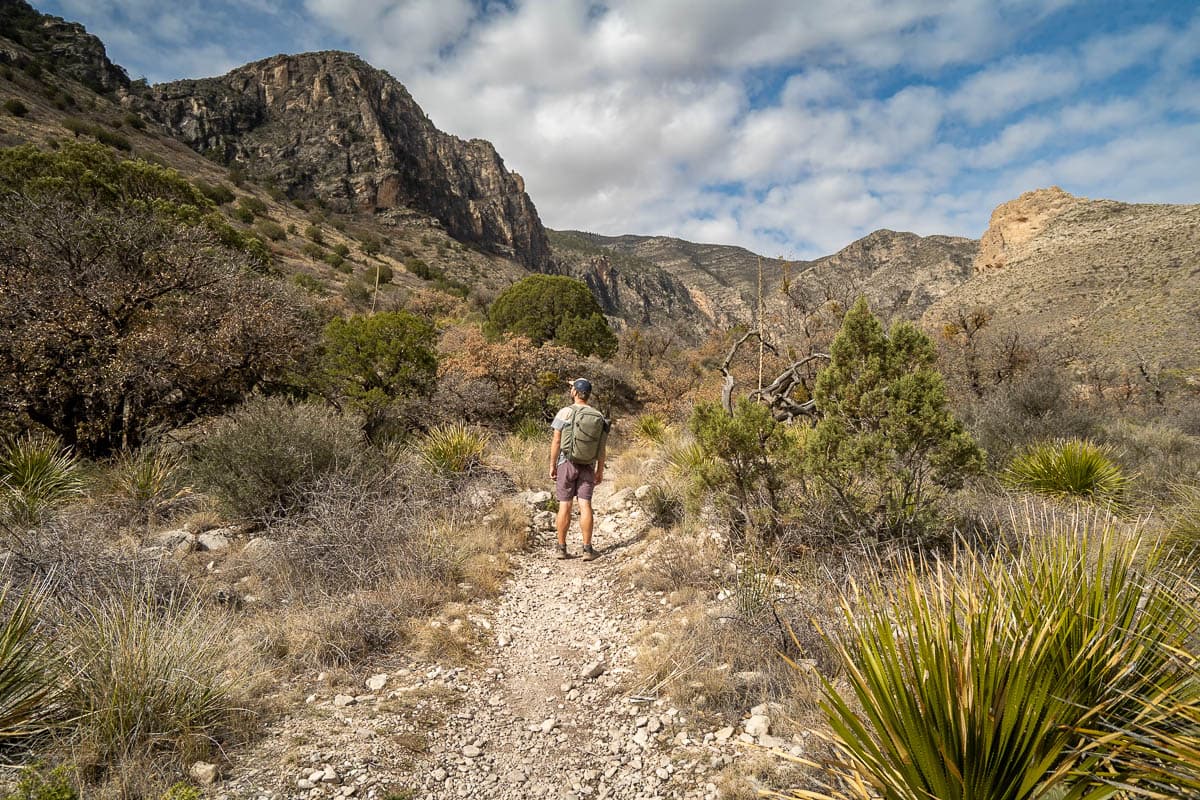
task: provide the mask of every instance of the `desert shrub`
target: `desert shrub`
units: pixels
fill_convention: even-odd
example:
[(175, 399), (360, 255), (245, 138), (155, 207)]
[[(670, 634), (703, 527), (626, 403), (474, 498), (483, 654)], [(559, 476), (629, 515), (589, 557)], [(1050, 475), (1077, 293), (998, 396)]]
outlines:
[(325, 282), (319, 278), (305, 273), (297, 273), (292, 276), (292, 283), (310, 293), (317, 295), (324, 295), (327, 290), (327, 286)]
[(833, 776), (845, 778), (844, 789), (828, 796), (911, 798), (1009, 798), (1111, 796), (1112, 786), (1168, 787), (1196, 789), (1195, 761), (1183, 755), (1193, 746), (1198, 698), (1194, 679), (1197, 661), (1188, 644), (1197, 631), (1198, 613), (1185, 599), (1191, 592), (1180, 580), (1158, 573), (1136, 535), (1084, 515), (1064, 529), (1026, 531), (1027, 550), (984, 558), (960, 552), (958, 560), (924, 575), (910, 564), (888, 592), (878, 587), (844, 608), (848, 635), (837, 647), (858, 712), (831, 684), (826, 684), (826, 708), (841, 752)]
[(4, 800), (77, 800), (79, 796), (72, 782), (69, 769), (64, 765), (48, 769), (39, 764), (22, 768), (15, 786), (8, 794), (4, 795)]
[(1004, 464), (1016, 450), (1037, 441), (1058, 438), (1085, 438), (1095, 434), (1095, 416), (1073, 399), (1070, 375), (1064, 369), (1048, 364), (1038, 364), (997, 388), (983, 398), (964, 407), (964, 416), (981, 446), (985, 448), (993, 464)]
[(333, 246), (332, 251), (343, 258), (350, 256), (350, 248), (344, 243), (338, 243)]
[(354, 310), (360, 310), (364, 308), (369, 304), (371, 297), (371, 289), (362, 281), (358, 279), (352, 278), (345, 282), (342, 289), (342, 295)]
[(805, 443), (805, 467), (815, 480), (830, 490), (850, 531), (866, 531), (899, 539), (924, 532), (932, 521), (942, 489), (960, 487), (965, 477), (982, 469), (985, 456), (949, 409), (941, 375), (932, 367), (937, 355), (931, 340), (910, 323), (897, 323), (887, 336), (862, 297), (847, 314), (831, 348), (831, 361), (817, 376), (813, 395), (821, 416)]
[(105, 487), (113, 498), (133, 517), (143, 520), (154, 519), (181, 495), (184, 487), (183, 480), (184, 459), (182, 453), (164, 448), (148, 446), (134, 451), (122, 451), (109, 468), (104, 481)]
[(426, 321), (406, 312), (390, 312), (366, 316), (334, 319), (326, 326), (323, 337), (323, 349), (315, 381), (327, 395), (365, 415), (365, 430), (372, 436), (380, 432), (388, 422), (402, 418), (415, 402), (430, 395), (434, 388), (437, 375), (436, 332)]
[(264, 236), (273, 241), (281, 241), (287, 238), (287, 234), (284, 228), (279, 224), (269, 220), (259, 220), (256, 226), (256, 230)]
[(134, 112), (128, 112), (120, 119), (123, 123), (137, 130), (143, 130), (146, 126), (145, 120), (141, 116)]
[(377, 256), (382, 250), (383, 244), (379, 237), (372, 235), (367, 235), (360, 241), (360, 248), (363, 254), (372, 257)]
[(65, 672), (72, 677), (62, 697), (78, 748), (94, 757), (99, 770), (140, 756), (163, 757), (178, 765), (204, 756), (246, 726), (246, 702), (236, 682), (237, 666), (229, 647), (230, 625), (224, 614), (187, 596), (158, 597), (152, 590), (144, 589), (122, 597), (109, 597), (79, 608), (63, 622), (60, 636)]
[(380, 263), (368, 267), (365, 274), (367, 282), (373, 285), (377, 283), (381, 285), (387, 284), (391, 282), (394, 276), (393, 270), (386, 264)]
[(310, 225), (305, 228), (304, 236), (310, 240), (315, 244), (319, 245), (323, 245), (325, 242), (324, 236), (320, 228), (316, 225)]
[(252, 217), (265, 216), (267, 212), (267, 206), (265, 202), (259, 198), (254, 196), (247, 195), (238, 198), (238, 209), (248, 212)]
[(487, 449), (490, 437), (484, 432), (462, 423), (448, 423), (431, 428), (417, 445), (422, 457), (438, 472), (453, 475), (461, 475), (469, 472), (481, 465), (483, 456)]
[(236, 404), (250, 388), (282, 378), (308, 348), (315, 331), (304, 304), (276, 282), (254, 273), (263, 263), (250, 257), (255, 245), (213, 222), (213, 205), (179, 173), (139, 160), (123, 160), (94, 145), (70, 144), (53, 153), (26, 147), (0, 150), (0, 188), (7, 198), (0, 208), (0, 325), (8, 334), (0, 339), (0, 409), (38, 423), (86, 456), (104, 455), (120, 447), (137, 447), (149, 432), (176, 426)]
[(1164, 546), (1171, 557), (1177, 559), (1187, 571), (1193, 572), (1200, 567), (1200, 500), (1200, 486), (1178, 484), (1173, 487), (1173, 496), (1171, 504), (1163, 511), (1163, 528)]
[(340, 255), (335, 252), (330, 251), (325, 255), (323, 260), (328, 264), (335, 269), (340, 269), (345, 263), (345, 259)]
[(77, 460), (73, 454), (52, 437), (43, 435), (25, 435), (0, 443), (0, 512), (7, 523), (18, 528), (26, 528), (38, 525), (49, 511), (81, 495), (84, 488), (83, 476)]
[(323, 260), (326, 252), (322, 247), (312, 242), (305, 242), (301, 248), (301, 252), (308, 257), (319, 260)]
[(239, 205), (230, 209), (229, 212), (235, 219), (245, 224), (250, 224), (254, 222), (255, 216), (253, 212), (246, 208), (240, 205)]
[(0, 740), (9, 743), (25, 739), (46, 729), (57, 711), (55, 694), (59, 676), (47, 646), (49, 642), (36, 627), (44, 597), (44, 588), (33, 588), (17, 598), (12, 597), (12, 585), (6, 585), (0, 593), (0, 725)]
[(28, 114), (29, 109), (22, 101), (16, 98), (10, 98), (3, 103), (3, 107), (6, 112), (17, 117), (23, 117)]
[(216, 205), (222, 205), (232, 202), (236, 196), (232, 190), (223, 183), (219, 182), (215, 184), (211, 184), (201, 179), (197, 179), (193, 182), (199, 192)]
[(490, 331), (496, 334), (507, 333), (525, 337), (537, 345), (552, 341), (570, 347), (583, 356), (594, 354), (607, 359), (616, 353), (617, 341), (603, 316), (602, 310), (587, 285), (580, 281), (562, 276), (532, 275), (517, 282), (501, 293), (488, 309), (488, 323)]
[(127, 152), (132, 151), (132, 144), (126, 137), (98, 126), (94, 126), (91, 132), (99, 142), (115, 149)]
[(639, 503), (646, 514), (652, 525), (664, 528), (671, 528), (683, 520), (685, 516), (685, 506), (683, 497), (675, 490), (659, 484), (654, 484)]
[(742, 398), (736, 405), (731, 415), (717, 402), (701, 402), (696, 405), (688, 424), (702, 456), (693, 463), (692, 479), (696, 488), (711, 494), (728, 517), (731, 531), (741, 537), (752, 531), (770, 540), (779, 534), (786, 507), (784, 487), (798, 476), (803, 443), (798, 431), (776, 421), (767, 406)]
[(1099, 502), (1119, 505), (1123, 503), (1130, 481), (1113, 460), (1111, 448), (1083, 440), (1075, 439), (1038, 443), (1019, 453), (1002, 475), (1010, 486), (1026, 491), (1053, 496), (1085, 498)]
[(1114, 420), (1103, 426), (1096, 434), (1096, 441), (1109, 447), (1119, 456), (1119, 463), (1135, 475), (1130, 479), (1129, 500), (1145, 506), (1157, 505), (1171, 499), (1173, 486), (1183, 475), (1200, 475), (1200, 437), (1190, 436), (1173, 426), (1159, 421), (1137, 422), (1130, 420)]
[(411, 273), (424, 280), (431, 280), (436, 277), (440, 277), (442, 273), (438, 270), (431, 268), (423, 259), (415, 257), (410, 257), (404, 262), (405, 268)]
[(257, 398), (249, 401), (218, 424), (215, 430), (195, 447), (192, 469), (195, 479), (214, 496), (227, 512), (240, 518), (263, 521), (300, 508), (310, 497), (309, 488), (323, 476), (336, 471), (357, 468), (363, 460), (363, 441), (358, 427), (353, 421), (330, 409), (312, 404), (293, 403), (277, 398)]

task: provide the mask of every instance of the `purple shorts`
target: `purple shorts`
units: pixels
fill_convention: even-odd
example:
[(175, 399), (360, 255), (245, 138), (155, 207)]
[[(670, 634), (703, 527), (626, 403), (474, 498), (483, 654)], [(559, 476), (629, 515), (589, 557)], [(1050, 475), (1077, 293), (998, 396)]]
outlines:
[(571, 500), (577, 497), (582, 500), (591, 501), (595, 484), (595, 474), (593, 465), (580, 465), (567, 460), (558, 465), (557, 469), (556, 490), (557, 499), (561, 502)]

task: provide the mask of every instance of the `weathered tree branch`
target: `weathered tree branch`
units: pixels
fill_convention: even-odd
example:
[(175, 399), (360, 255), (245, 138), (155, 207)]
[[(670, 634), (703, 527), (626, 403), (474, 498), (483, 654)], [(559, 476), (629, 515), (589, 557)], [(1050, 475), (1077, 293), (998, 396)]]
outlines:
[(815, 401), (811, 399), (803, 403), (799, 403), (791, 399), (790, 394), (798, 384), (807, 388), (799, 368), (817, 360), (830, 361), (830, 355), (823, 353), (814, 353), (795, 362), (788, 367), (770, 384), (762, 389), (750, 393), (749, 398), (762, 400), (771, 408), (777, 420), (789, 421), (800, 415), (811, 416), (816, 412)]

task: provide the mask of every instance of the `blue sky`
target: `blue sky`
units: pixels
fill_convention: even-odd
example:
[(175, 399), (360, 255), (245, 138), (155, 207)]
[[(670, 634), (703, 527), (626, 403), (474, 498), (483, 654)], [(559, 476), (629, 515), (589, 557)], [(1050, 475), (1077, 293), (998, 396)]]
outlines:
[(152, 82), (213, 75), (276, 52), (349, 49), (400, 79), (440, 129), (493, 141), (509, 167), (521, 173), (546, 225), (607, 233), (667, 234), (697, 241), (739, 244), (768, 255), (805, 259), (827, 254), (878, 228), (979, 237), (995, 205), (1036, 188), (1057, 184), (1073, 194), (1135, 202), (1200, 203), (1200, 3), (1147, 0), (743, 0), (171, 0), (33, 0), (38, 9), (81, 22), (106, 42), (111, 59)]

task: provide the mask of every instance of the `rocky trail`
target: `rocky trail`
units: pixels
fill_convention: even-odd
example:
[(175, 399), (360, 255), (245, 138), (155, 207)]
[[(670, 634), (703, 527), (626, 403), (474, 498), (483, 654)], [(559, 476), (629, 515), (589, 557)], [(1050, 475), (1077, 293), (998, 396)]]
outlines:
[[(635, 589), (623, 576), (622, 566), (635, 557), (647, 525), (630, 489), (612, 492), (610, 483), (598, 487), (595, 505), (599, 516), (594, 543), (602, 556), (593, 562), (554, 559), (553, 515), (537, 509), (548, 493), (525, 493), (519, 497), (531, 510), (535, 543), (527, 553), (520, 554), (502, 596), (471, 612), (468, 621), (478, 633), (480, 656), (467, 667), (396, 659), (385, 671), (333, 681), (325, 674), (293, 688), (303, 708), (277, 722), (251, 753), (235, 756), (230, 773), (212, 784), (209, 795), (221, 798), (396, 798), (526, 798), (639, 800), (719, 797), (718, 775), (755, 744), (788, 748), (791, 744), (769, 736), (769, 710), (760, 707), (737, 727), (706, 725), (675, 708), (651, 686), (638, 685), (634, 668), (638, 631), (667, 608), (663, 596)], [(573, 555), (580, 553), (577, 519), (568, 538)]]

